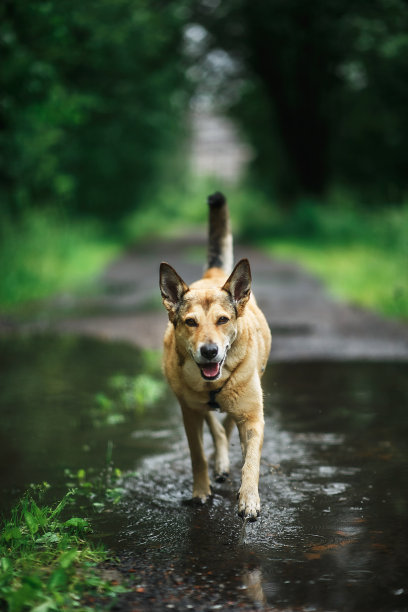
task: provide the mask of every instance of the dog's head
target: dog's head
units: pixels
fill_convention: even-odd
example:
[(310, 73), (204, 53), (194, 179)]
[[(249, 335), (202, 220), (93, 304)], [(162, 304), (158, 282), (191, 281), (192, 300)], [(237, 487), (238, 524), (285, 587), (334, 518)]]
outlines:
[(218, 380), (222, 373), (222, 369), (229, 349), (237, 336), (237, 320), (243, 313), (250, 296), (251, 282), (251, 274), (248, 259), (242, 259), (238, 263), (229, 277), (222, 287), (200, 288), (188, 287), (174, 269), (167, 263), (162, 263), (160, 269), (160, 288), (164, 305), (175, 328), (177, 347), (183, 357), (190, 357), (194, 360), (201, 372), (202, 377), (208, 381)]

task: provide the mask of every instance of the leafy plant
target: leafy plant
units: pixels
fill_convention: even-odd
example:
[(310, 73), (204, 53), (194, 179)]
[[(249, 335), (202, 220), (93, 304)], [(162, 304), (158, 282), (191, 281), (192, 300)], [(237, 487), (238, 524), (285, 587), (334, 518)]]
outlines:
[[(36, 612), (46, 612), (50, 610), (67, 610), (78, 608), (82, 600), (91, 594), (101, 597), (110, 596), (127, 589), (122, 585), (113, 584), (103, 578), (97, 571), (97, 565), (108, 558), (107, 552), (103, 548), (90, 545), (86, 539), (92, 528), (88, 520), (77, 516), (63, 517), (64, 512), (76, 491), (70, 490), (55, 506), (43, 505), (33, 497), (33, 492), (27, 493), (12, 510), (10, 518), (2, 521), (0, 532), (0, 600), (10, 612), (19, 612), (25, 609), (30, 609)], [(84, 610), (88, 610), (87, 606), (80, 606)]]
[[(110, 378), (109, 385), (112, 390), (114, 397), (103, 393), (96, 394), (95, 401), (97, 408), (93, 410), (94, 421), (96, 425), (114, 425), (125, 422), (126, 414), (135, 413), (142, 413), (146, 407), (151, 406), (163, 396), (165, 388), (163, 381), (148, 373), (143, 373), (134, 377), (118, 374)], [(157, 370), (157, 353), (149, 352), (146, 357), (147, 368), (151, 370)]]
[[(93, 510), (97, 512), (103, 512), (111, 504), (116, 504), (121, 501), (125, 493), (125, 489), (123, 485), (123, 476), (121, 470), (115, 467), (111, 464), (101, 471), (90, 468), (86, 470), (82, 468), (74, 472), (68, 469), (64, 470), (65, 476), (69, 479), (66, 486), (71, 487), (75, 487), (77, 502), (79, 497), (83, 497), (90, 502)], [(136, 472), (131, 472), (126, 474), (127, 477), (136, 475)], [(77, 519), (72, 519), (72, 525), (75, 525)]]

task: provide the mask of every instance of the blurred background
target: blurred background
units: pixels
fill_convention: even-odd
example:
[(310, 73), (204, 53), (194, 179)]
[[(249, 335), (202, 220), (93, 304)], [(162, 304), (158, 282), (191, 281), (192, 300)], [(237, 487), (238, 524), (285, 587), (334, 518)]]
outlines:
[(295, 258), (326, 281), (332, 293), (390, 316), (408, 320), (408, 144), (408, 4), (403, 0), (313, 0), (223, 0), (4, 0), (0, 8), (0, 268), (0, 311), (7, 314), (61, 291), (74, 291), (100, 273), (104, 266), (129, 246), (157, 235), (175, 235), (183, 228), (204, 223), (206, 215), (205, 197), (217, 189), (225, 190), (231, 205), (235, 234), (277, 257)]

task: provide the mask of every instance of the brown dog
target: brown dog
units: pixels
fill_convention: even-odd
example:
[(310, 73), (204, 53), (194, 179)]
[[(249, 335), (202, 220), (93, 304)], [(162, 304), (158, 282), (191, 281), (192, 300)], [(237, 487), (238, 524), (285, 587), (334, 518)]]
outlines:
[[(168, 311), (169, 321), (164, 340), (164, 370), (169, 383), (177, 397), (181, 407), (191, 455), (193, 475), (193, 498), (204, 503), (211, 493), (207, 462), (203, 447), (203, 424), (204, 418), (210, 429), (215, 447), (215, 473), (217, 481), (223, 481), (229, 472), (228, 441), (234, 421), (238, 427), (243, 457), (242, 480), (239, 492), (238, 514), (246, 519), (255, 520), (261, 510), (258, 489), (260, 458), (263, 441), (263, 398), (260, 379), (266, 365), (271, 345), (271, 334), (264, 316), (251, 295), (251, 274), (248, 259), (241, 259), (227, 279), (232, 261), (232, 242), (227, 205), (223, 194), (217, 193), (208, 198), (210, 213), (208, 255), (208, 266), (203, 278), (188, 287), (174, 269), (168, 263), (162, 263), (160, 270), (160, 287), (164, 305)], [(218, 409), (227, 415), (222, 425), (215, 416), (214, 409)]]

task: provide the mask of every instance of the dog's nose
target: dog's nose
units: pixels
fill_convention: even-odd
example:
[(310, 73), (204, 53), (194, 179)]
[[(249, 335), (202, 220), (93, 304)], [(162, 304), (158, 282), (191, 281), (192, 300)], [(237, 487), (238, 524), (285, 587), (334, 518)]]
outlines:
[(215, 358), (218, 352), (218, 347), (216, 344), (208, 343), (210, 344), (205, 344), (201, 346), (200, 350), (201, 354), (204, 358), (209, 359), (209, 360)]

